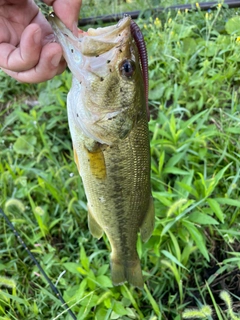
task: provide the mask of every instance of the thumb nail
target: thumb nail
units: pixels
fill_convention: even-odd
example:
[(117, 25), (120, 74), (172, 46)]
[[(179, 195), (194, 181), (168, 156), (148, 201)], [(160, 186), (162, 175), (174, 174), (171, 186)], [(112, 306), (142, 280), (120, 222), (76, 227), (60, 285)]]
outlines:
[(33, 39), (36, 45), (38, 45), (40, 43), (41, 39), (41, 30), (39, 29), (37, 30), (36, 30), (33, 36)]
[(57, 67), (59, 65), (62, 55), (61, 53), (58, 53), (54, 55), (51, 61), (51, 64), (55, 67)]
[(76, 23), (73, 23), (72, 30), (73, 34), (76, 36), (78, 36), (78, 28)]

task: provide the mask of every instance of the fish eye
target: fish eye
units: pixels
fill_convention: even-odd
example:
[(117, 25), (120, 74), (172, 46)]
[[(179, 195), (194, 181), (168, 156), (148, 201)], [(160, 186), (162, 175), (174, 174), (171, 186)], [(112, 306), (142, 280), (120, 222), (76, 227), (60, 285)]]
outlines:
[(133, 74), (135, 70), (135, 65), (134, 61), (129, 59), (125, 59), (125, 61), (124, 59), (120, 65), (120, 71), (123, 76), (130, 78)]

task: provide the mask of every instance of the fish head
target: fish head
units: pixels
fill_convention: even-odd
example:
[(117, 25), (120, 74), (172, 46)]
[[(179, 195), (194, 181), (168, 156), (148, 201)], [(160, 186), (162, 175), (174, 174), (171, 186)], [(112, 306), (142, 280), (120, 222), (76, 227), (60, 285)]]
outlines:
[(61, 44), (67, 64), (73, 75), (73, 84), (68, 96), (68, 109), (71, 114), (70, 118), (73, 123), (71, 125), (82, 130), (86, 136), (98, 142), (110, 145), (120, 139), (126, 138), (129, 134), (142, 113), (146, 113), (142, 73), (139, 61), (138, 49), (132, 37), (130, 28), (131, 20), (131, 16), (126, 16), (115, 25), (96, 29), (90, 28), (87, 32), (79, 31), (78, 37), (74, 36), (56, 16), (50, 16), (50, 21), (58, 42)]

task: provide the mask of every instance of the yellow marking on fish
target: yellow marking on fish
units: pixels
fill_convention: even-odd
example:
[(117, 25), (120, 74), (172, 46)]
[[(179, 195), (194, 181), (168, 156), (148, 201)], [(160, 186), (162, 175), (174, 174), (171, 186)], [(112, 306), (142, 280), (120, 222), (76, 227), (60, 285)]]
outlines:
[(80, 174), (80, 166), (77, 153), (75, 148), (73, 146), (74, 156), (74, 160), (77, 166), (79, 172)]
[(87, 150), (88, 155), (88, 159), (91, 172), (96, 178), (100, 179), (104, 179), (106, 176), (106, 167), (105, 162), (104, 155), (101, 149), (100, 148), (95, 152), (91, 152)]

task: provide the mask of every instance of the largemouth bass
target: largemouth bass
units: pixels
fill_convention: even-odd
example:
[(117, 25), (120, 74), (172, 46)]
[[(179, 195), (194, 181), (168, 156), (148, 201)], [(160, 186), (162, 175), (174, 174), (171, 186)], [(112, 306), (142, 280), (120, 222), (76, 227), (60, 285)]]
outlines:
[(67, 63), (73, 75), (72, 86), (67, 99), (68, 119), (73, 145), (75, 161), (82, 179), (88, 203), (88, 223), (91, 234), (99, 239), (105, 231), (111, 246), (111, 273), (113, 285), (118, 285), (127, 281), (134, 286), (143, 288), (143, 280), (139, 257), (136, 248), (137, 236), (139, 231), (143, 241), (147, 241), (151, 235), (154, 227), (154, 209), (151, 195), (150, 178), (150, 158), (148, 124), (148, 120), (143, 77), (139, 59), (139, 52), (131, 33), (131, 18), (127, 16), (120, 20), (117, 25), (94, 29), (90, 28), (87, 32), (79, 31), (79, 36), (75, 37), (55, 15), (51, 13), (49, 20), (58, 41), (62, 46)]

